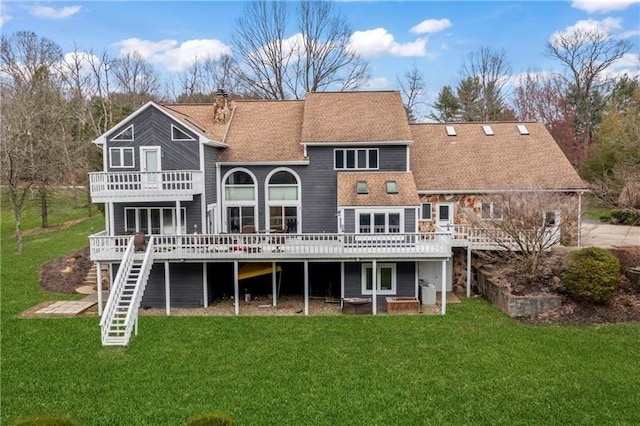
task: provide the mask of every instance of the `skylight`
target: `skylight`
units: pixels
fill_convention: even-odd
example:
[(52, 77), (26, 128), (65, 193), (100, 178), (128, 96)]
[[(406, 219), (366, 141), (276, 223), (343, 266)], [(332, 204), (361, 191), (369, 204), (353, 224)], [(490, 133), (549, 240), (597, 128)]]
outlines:
[(517, 127), (518, 130), (521, 135), (529, 135), (530, 133), (526, 126), (523, 124), (518, 124)]
[(482, 127), (485, 134), (485, 135), (490, 136), (494, 135), (494, 132), (491, 126), (489, 125), (483, 125)]
[(357, 194), (368, 194), (368, 185), (366, 181), (357, 181)]
[(454, 126), (445, 126), (446, 132), (448, 136), (456, 136), (457, 134), (455, 129)]
[(389, 194), (396, 194), (398, 193), (398, 189), (397, 182), (395, 181), (386, 181), (386, 192)]

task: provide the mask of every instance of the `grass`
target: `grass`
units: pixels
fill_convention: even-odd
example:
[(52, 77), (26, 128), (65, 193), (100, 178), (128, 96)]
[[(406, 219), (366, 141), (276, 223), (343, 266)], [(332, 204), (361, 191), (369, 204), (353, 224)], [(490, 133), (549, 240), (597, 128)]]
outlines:
[(86, 244), (91, 228), (100, 229), (101, 219), (91, 219), (65, 229), (26, 237), (24, 256), (12, 255), (10, 238), (2, 237), (1, 339), (1, 424), (12, 425), (18, 418), (45, 415), (69, 416), (86, 425), (179, 425), (195, 415), (210, 412), (227, 412), (241, 425), (270, 424), (372, 425), (381, 424), (640, 424), (640, 401), (637, 397), (640, 372), (640, 324), (574, 327), (537, 327), (518, 324), (479, 299), (449, 306), (447, 316), (243, 317), (140, 317), (140, 333), (127, 348), (102, 348), (100, 343), (97, 317), (55, 319), (20, 319), (15, 315), (41, 301), (61, 298), (38, 289), (39, 264)]

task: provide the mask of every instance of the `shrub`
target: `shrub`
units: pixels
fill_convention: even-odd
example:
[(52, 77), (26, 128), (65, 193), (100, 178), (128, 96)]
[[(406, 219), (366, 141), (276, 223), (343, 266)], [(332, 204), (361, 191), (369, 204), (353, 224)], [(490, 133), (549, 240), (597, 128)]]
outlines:
[(564, 282), (570, 295), (576, 299), (598, 303), (606, 303), (612, 299), (621, 280), (619, 260), (612, 254), (606, 250), (595, 247), (589, 247), (571, 253), (567, 258), (567, 270), (564, 276)]
[(79, 424), (73, 420), (69, 418), (63, 417), (59, 417), (47, 416), (45, 417), (37, 417), (21, 419), (15, 423), (15, 426), (76, 426)]
[(611, 210), (611, 222), (616, 224), (635, 225), (640, 224), (640, 215), (631, 211), (625, 210)]
[(185, 426), (233, 426), (233, 421), (231, 417), (225, 414), (221, 413), (208, 413), (189, 419), (185, 424)]

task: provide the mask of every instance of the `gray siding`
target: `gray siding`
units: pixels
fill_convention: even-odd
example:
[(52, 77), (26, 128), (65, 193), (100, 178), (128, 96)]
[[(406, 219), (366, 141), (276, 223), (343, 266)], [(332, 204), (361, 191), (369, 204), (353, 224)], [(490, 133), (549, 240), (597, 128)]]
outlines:
[[(202, 263), (186, 263), (182, 264), (172, 263), (169, 265), (170, 281), (170, 289), (171, 307), (199, 307), (203, 306)], [(148, 307), (165, 308), (165, 268), (164, 263), (156, 263), (153, 267), (142, 299), (141, 308)]]
[[(160, 146), (162, 153), (161, 165), (163, 170), (200, 170), (199, 151), (199, 144), (196, 135), (184, 128), (154, 107), (148, 107), (147, 109), (114, 131), (111, 136), (115, 136), (132, 123), (134, 127), (134, 141), (130, 142), (108, 140), (106, 144), (107, 156), (107, 171), (115, 171), (140, 170), (140, 146)], [(113, 169), (109, 168), (108, 150), (112, 147), (134, 147), (134, 153), (135, 165), (134, 169), (120, 168)], [(192, 141), (171, 141), (171, 123), (196, 139)]]
[(215, 164), (217, 160), (218, 148), (205, 145), (203, 146), (204, 154), (204, 174), (205, 196), (205, 201), (206, 205), (218, 202), (217, 201), (216, 169)]
[[(392, 296), (401, 297), (415, 297), (415, 262), (396, 262), (396, 294)], [(371, 297), (362, 295), (361, 263), (350, 262), (345, 264), (345, 297)], [(393, 297), (386, 295), (377, 295), (377, 301), (378, 307), (385, 307), (385, 297)], [(380, 263), (394, 263), (392, 262), (377, 262)]]

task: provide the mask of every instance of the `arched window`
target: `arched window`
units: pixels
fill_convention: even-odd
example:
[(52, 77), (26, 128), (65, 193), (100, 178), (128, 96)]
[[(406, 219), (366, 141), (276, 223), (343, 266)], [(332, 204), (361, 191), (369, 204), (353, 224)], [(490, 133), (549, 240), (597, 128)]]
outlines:
[(235, 169), (229, 172), (225, 175), (224, 181), (224, 218), (226, 231), (230, 233), (248, 233), (255, 232), (257, 224), (256, 209), (257, 200), (255, 179), (251, 173), (246, 170)]
[(266, 199), (268, 216), (267, 218), (270, 232), (283, 232), (296, 233), (300, 232), (300, 221), (301, 205), (300, 186), (298, 177), (291, 170), (285, 169), (276, 169), (267, 177), (266, 186)]

